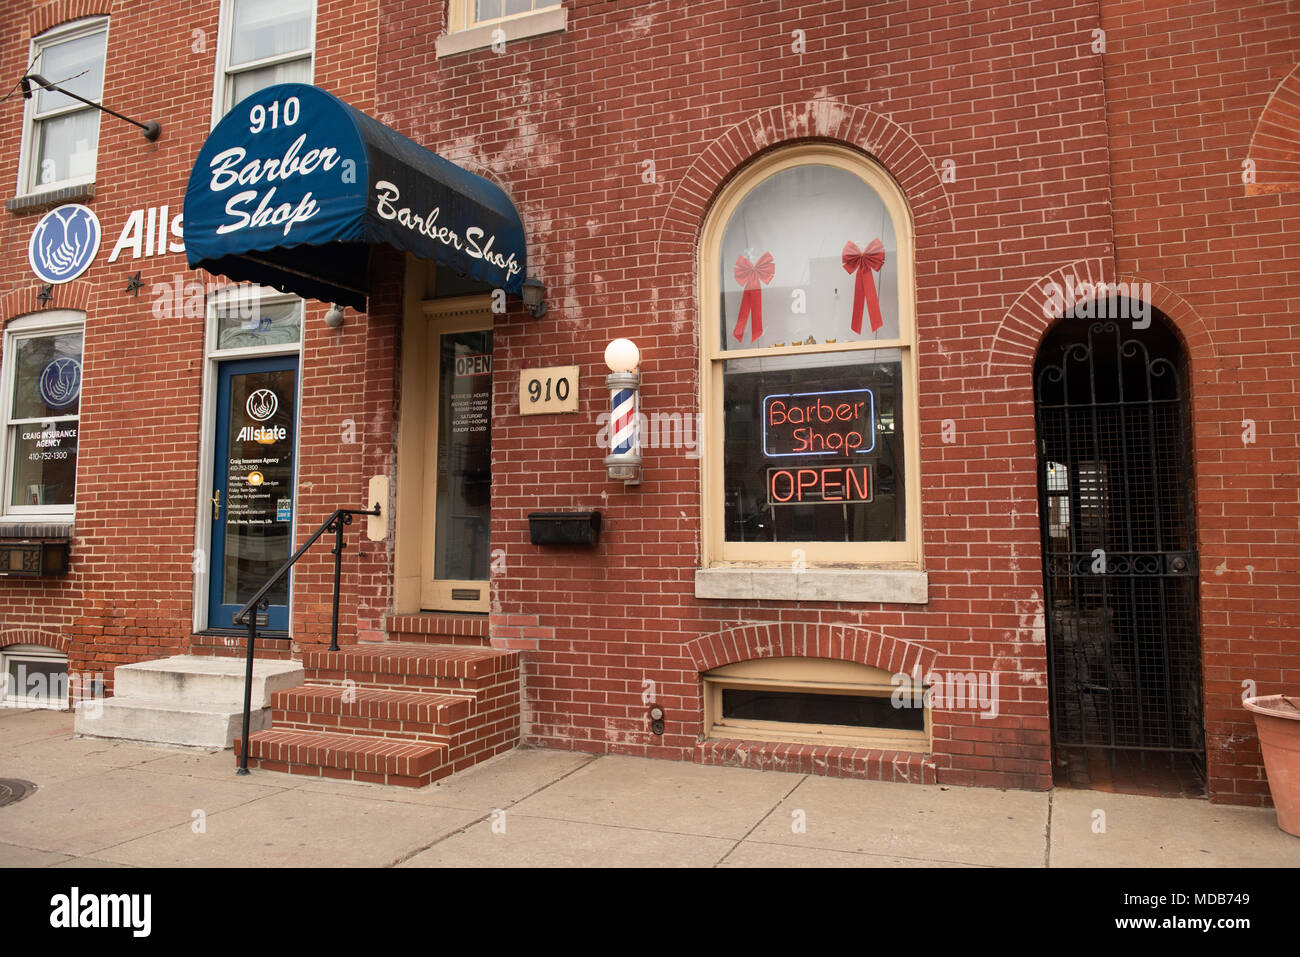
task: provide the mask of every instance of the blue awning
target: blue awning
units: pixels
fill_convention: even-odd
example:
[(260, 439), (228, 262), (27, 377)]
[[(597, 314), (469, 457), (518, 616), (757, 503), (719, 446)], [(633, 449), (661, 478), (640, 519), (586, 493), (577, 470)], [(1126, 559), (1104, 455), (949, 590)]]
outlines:
[(370, 247), (379, 243), (410, 253), (517, 296), (526, 275), (526, 246), (521, 218), (506, 194), (490, 181), (466, 171), (315, 86), (290, 82), (265, 88), (244, 99), (226, 115), (207, 138), (191, 171), (184, 202), (184, 238), (189, 265), (239, 281), (257, 282), (318, 300), (365, 309), (369, 288)]

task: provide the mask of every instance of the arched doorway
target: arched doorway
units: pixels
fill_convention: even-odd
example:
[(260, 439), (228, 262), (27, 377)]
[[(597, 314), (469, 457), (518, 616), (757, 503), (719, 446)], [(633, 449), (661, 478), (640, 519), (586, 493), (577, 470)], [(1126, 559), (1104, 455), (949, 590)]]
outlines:
[[(1044, 569), (1052, 734), (1058, 784), (1173, 794), (1203, 794), (1205, 755), (1197, 597), (1197, 566), (1187, 362), (1181, 341), (1164, 317), (1128, 301), (1102, 301), (1102, 318), (1067, 316), (1042, 340), (1035, 364), (1039, 499)], [(1133, 314), (1151, 318), (1149, 323), (1129, 319)]]

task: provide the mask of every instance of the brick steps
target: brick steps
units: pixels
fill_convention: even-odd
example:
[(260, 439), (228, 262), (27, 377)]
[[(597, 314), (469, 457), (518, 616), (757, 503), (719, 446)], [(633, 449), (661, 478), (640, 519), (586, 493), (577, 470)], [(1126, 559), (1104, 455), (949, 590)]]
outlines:
[(520, 654), (481, 647), (403, 641), (350, 645), (333, 652), (320, 648), (305, 650), (301, 659), (307, 684), (277, 691), (271, 699), (272, 728), (250, 735), (249, 764), (264, 769), (418, 787), (517, 746), (520, 735)]
[[(419, 788), (451, 773), (453, 769), (446, 761), (447, 748), (446, 744), (366, 737), (321, 731), (281, 730), (273, 729), (250, 734), (249, 766), (273, 771)], [(242, 740), (235, 741), (236, 758), (242, 753)]]
[(324, 730), (333, 729), (346, 734), (381, 737), (409, 737), (415, 740), (433, 740), (449, 743), (458, 725), (463, 725), (473, 712), (474, 698), (425, 692), (411, 692), (332, 685), (305, 685), (273, 695), (271, 717), (275, 727)]
[(386, 618), (386, 628), (390, 641), (424, 643), (475, 647), (489, 647), (489, 628), (487, 616), (444, 613), (421, 613), (413, 615), (391, 615)]
[(495, 681), (501, 674), (519, 670), (519, 653), (492, 649), (403, 642), (385, 642), (363, 645), (345, 646), (338, 651), (310, 650), (304, 653), (302, 661), (309, 681), (317, 683), (339, 683), (349, 679), (361, 685), (399, 690), (421, 689), (451, 693), (476, 690)]

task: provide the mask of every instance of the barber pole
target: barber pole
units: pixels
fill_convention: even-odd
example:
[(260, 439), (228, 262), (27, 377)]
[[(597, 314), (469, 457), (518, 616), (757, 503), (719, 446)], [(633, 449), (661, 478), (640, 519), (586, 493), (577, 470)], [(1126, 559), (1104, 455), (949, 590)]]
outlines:
[(621, 480), (627, 485), (638, 485), (640, 481), (641, 452), (639, 432), (639, 395), (640, 375), (635, 371), (615, 371), (606, 377), (606, 383), (611, 395), (610, 452), (604, 459), (608, 477), (612, 480)]
[(611, 391), (611, 419), (613, 435), (611, 445), (611, 454), (616, 455), (639, 454), (638, 407), (638, 391), (634, 388), (616, 388)]

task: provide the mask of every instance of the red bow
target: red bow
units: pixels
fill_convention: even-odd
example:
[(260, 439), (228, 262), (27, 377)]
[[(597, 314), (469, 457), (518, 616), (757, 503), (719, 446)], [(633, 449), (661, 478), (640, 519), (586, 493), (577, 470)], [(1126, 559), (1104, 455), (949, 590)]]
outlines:
[(845, 271), (856, 274), (852, 326), (853, 333), (861, 333), (864, 301), (869, 310), (872, 330), (877, 331), (882, 327), (883, 321), (871, 272), (882, 270), (885, 260), (884, 246), (879, 239), (875, 239), (862, 251), (851, 241), (847, 242), (842, 251), (842, 263)]
[(735, 279), (744, 289), (741, 300), (738, 318), (733, 334), (738, 342), (742, 342), (747, 319), (752, 312), (753, 320), (751, 332), (751, 343), (762, 336), (762, 307), (760, 283), (769, 284), (774, 276), (775, 267), (774, 260), (770, 253), (764, 253), (755, 265), (742, 255), (737, 259), (734, 270)]

